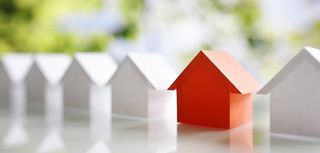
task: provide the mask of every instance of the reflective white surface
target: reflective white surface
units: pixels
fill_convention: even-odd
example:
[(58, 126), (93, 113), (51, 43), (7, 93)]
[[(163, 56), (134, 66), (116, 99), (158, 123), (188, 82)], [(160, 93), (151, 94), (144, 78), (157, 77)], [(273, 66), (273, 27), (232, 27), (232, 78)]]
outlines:
[[(26, 124), (26, 129), (30, 139), (26, 145), (8, 146), (0, 145), (0, 153), (25, 153), (44, 152), (49, 150), (59, 153), (101, 153), (105, 152), (120, 153), (210, 153), (214, 152), (223, 153), (266, 153), (270, 152), (281, 153), (320, 152), (320, 141), (317, 139), (309, 139), (299, 138), (269, 134), (268, 129), (269, 125), (268, 120), (268, 103), (266, 98), (256, 97), (254, 105), (255, 111), (254, 122), (242, 126), (231, 130), (223, 130), (184, 125), (160, 122), (147, 122), (142, 120), (138, 120), (113, 117), (112, 123), (111, 140), (107, 141), (90, 139), (90, 133), (89, 118), (84, 114), (65, 114), (64, 127), (61, 135), (54, 133), (49, 133), (45, 125), (44, 112), (29, 111)], [(7, 105), (1, 105), (0, 112), (0, 137), (3, 141), (10, 127), (10, 113)]]

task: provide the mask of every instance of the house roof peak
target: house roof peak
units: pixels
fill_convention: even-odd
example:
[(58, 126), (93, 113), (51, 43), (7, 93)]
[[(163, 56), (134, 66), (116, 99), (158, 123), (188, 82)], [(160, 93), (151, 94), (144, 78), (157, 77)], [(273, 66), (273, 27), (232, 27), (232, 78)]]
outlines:
[(171, 90), (176, 89), (183, 81), (185, 77), (191, 73), (192, 73), (193, 65), (203, 61), (203, 60), (208, 59), (212, 64), (212, 66), (216, 66), (219, 70), (237, 91), (239, 93), (243, 94), (256, 92), (260, 87), (260, 86), (244, 69), (233, 57), (226, 52), (201, 50), (197, 55), (185, 69), (177, 79), (170, 87)]
[(75, 56), (76, 61), (78, 62), (92, 82), (97, 85), (103, 85), (107, 84), (118, 67), (115, 61), (108, 54), (98, 53), (77, 53)]
[[(136, 53), (129, 53), (125, 59), (124, 64), (126, 60), (130, 60), (135, 67), (137, 68), (139, 72), (145, 80), (147, 80), (149, 86), (154, 89), (163, 90), (167, 89), (168, 86), (173, 82), (177, 75), (175, 71), (173, 69), (164, 58), (160, 54), (156, 53), (140, 53), (134, 52)], [(119, 69), (122, 69), (121, 68), (123, 64), (121, 64)], [(115, 75), (115, 77), (117, 73), (116, 71)]]
[(319, 65), (320, 63), (320, 50), (310, 47), (304, 47), (301, 51), (290, 60), (288, 64), (287, 64), (262, 88), (258, 93), (259, 94), (266, 94), (268, 93), (290, 73), (297, 65), (301, 63), (301, 61), (306, 60), (311, 62), (316, 65)]

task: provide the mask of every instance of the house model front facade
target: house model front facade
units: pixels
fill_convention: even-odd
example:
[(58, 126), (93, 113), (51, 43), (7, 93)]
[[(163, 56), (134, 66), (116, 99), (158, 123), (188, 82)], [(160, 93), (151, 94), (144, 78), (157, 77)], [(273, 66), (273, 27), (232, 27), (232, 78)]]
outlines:
[(318, 116), (320, 116), (320, 112), (318, 109), (320, 106), (320, 79), (320, 50), (309, 47), (305, 47), (274, 77), (257, 93), (262, 94), (270, 94), (270, 126), (271, 132), (276, 133), (296, 135), (307, 136), (320, 136), (320, 123), (318, 123)]
[(123, 61), (114, 75), (111, 80), (112, 94), (112, 110), (113, 114), (125, 116), (133, 117), (156, 120), (157, 119), (163, 119), (167, 118), (175, 119), (175, 93), (165, 90), (176, 77), (176, 73), (168, 63), (164, 59), (161, 55), (153, 53), (129, 53)]
[(227, 129), (235, 127), (252, 120), (252, 93), (257, 91), (259, 87), (258, 83), (246, 72), (238, 62), (227, 53), (223, 52), (207, 51), (200, 51), (196, 56), (180, 75), (169, 88), (169, 90), (176, 90), (177, 94), (178, 122), (188, 124)]

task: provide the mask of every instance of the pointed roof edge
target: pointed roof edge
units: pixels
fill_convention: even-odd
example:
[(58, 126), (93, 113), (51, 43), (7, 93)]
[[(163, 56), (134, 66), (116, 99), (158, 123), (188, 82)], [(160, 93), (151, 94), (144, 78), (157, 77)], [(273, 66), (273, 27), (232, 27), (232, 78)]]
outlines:
[(85, 74), (84, 76), (90, 81), (88, 82), (94, 83), (93, 81), (81, 65), (78, 60), (77, 61), (75, 57), (72, 57), (72, 60), (67, 70), (61, 80), (62, 80), (63, 83), (65, 81), (65, 77), (69, 74), (73, 66), (77, 66), (80, 67), (80, 71), (81, 71)]
[[(217, 52), (204, 50), (203, 52), (205, 55), (206, 59), (207, 59), (217, 67), (224, 77), (228, 80), (230, 84), (233, 88), (233, 91), (231, 88), (230, 91), (232, 93), (238, 93), (243, 94), (254, 93), (261, 89), (261, 86), (242, 65), (241, 63), (227, 52), (222, 52), (220, 51), (218, 55), (214, 56), (210, 56), (210, 54), (216, 54)], [(227, 64), (225, 65), (223, 60), (215, 57), (219, 55), (224, 55), (225, 60), (229, 59), (232, 64), (232, 68), (228, 67), (231, 65)]]
[(195, 68), (196, 63), (200, 62), (202, 58), (202, 57), (204, 54), (201, 49), (197, 55), (196, 53), (196, 55), (191, 61), (180, 74), (176, 79), (170, 86), (168, 89), (169, 90), (173, 90), (177, 89), (180, 85), (190, 74), (191, 73), (192, 73), (194, 66)]
[(69, 63), (65, 69), (60, 79), (55, 83), (62, 83), (63, 81), (63, 79), (68, 71), (73, 61), (72, 57), (69, 56), (69, 55), (61, 53), (38, 53), (40, 54), (35, 54), (34, 57), (34, 66), (33, 64), (30, 70), (35, 66), (35, 68), (39, 71), (41, 75), (45, 80), (48, 83), (52, 83), (54, 82), (49, 82), (53, 80), (48, 80), (48, 79), (40, 65), (40, 63), (39, 63), (41, 58), (51, 56), (51, 55), (55, 56), (59, 56), (64, 58), (64, 57), (68, 58), (69, 62)]
[[(95, 84), (94, 80), (93, 80), (89, 74), (82, 65), (80, 61), (76, 58), (76, 55), (74, 58), (74, 62), (70, 63), (73, 64), (73, 63), (80, 68), (80, 72), (81, 70), (85, 75), (85, 76), (89, 81), (90, 83)], [(107, 81), (107, 83), (105, 85), (109, 83)], [(69, 69), (71, 66), (70, 64), (70, 66)]]
[(231, 91), (238, 93), (245, 94), (249, 93), (253, 93), (260, 89), (260, 85), (251, 77), (249, 73), (247, 73), (245, 69), (243, 69), (240, 63), (239, 63), (231, 56), (226, 52), (219, 52), (219, 54), (226, 56), (231, 60), (237, 62), (232, 64), (237, 64), (238, 68), (240, 67), (240, 72), (246, 73), (247, 77), (247, 79), (251, 79), (253, 81), (249, 81), (253, 84), (251, 89), (241, 87), (241, 84), (233, 82), (236, 81), (232, 78), (230, 78), (230, 75), (226, 75), (225, 73), (228, 73), (221, 70), (223, 67), (217, 65), (214, 60), (209, 58), (207, 53), (211, 51), (201, 50), (199, 52), (193, 59), (186, 67), (183, 71), (178, 77), (172, 84), (168, 89), (169, 90), (173, 90), (177, 88), (183, 82), (185, 78), (187, 78), (190, 73), (192, 73), (192, 72), (194, 68), (193, 67), (204, 58), (208, 60), (211, 64), (217, 68), (218, 68), (221, 73), (226, 79), (230, 84), (232, 87)]
[(109, 84), (117, 75), (121, 69), (124, 64), (126, 64), (127, 61), (131, 62), (133, 66), (137, 69), (138, 73), (146, 80), (147, 80), (147, 83), (150, 88), (155, 89), (156, 89), (156, 86), (151, 83), (150, 81), (143, 73), (135, 63), (130, 56), (130, 54), (128, 54), (123, 60), (119, 66), (118, 67), (118, 68), (111, 78), (109, 80), (107, 84)]
[(34, 70), (38, 71), (42, 78), (46, 80), (45, 76), (44, 75), (41, 71), (37, 63), (35, 61), (31, 66), (30, 70), (26, 77), (29, 77), (30, 73), (31, 75), (32, 69), (36, 69)]
[[(10, 79), (8, 73), (6, 71), (1, 59), (0, 60), (0, 73), (1, 73), (0, 76), (1, 74), (4, 75), (5, 79), (11, 80)], [(1, 71), (2, 71), (3, 72), (1, 72)]]
[[(7, 78), (11, 81), (15, 83), (22, 81), (22, 82), (25, 81), (30, 72), (31, 69), (35, 61), (34, 56), (34, 54), (30, 53), (18, 53), (8, 52), (10, 53), (6, 53), (3, 55), (2, 56), (0, 60), (1, 61), (1, 65), (5, 73)], [(24, 56), (30, 58), (30, 63), (29, 67), (28, 67), (26, 72), (23, 77), (22, 80), (13, 80), (12, 76), (10, 74), (10, 69), (8, 69), (7, 64), (4, 59), (9, 57), (12, 56), (10, 57), (15, 56), (21, 56), (19, 57)]]
[(292, 58), (276, 75), (261, 88), (257, 93), (258, 94), (267, 94), (283, 79), (299, 64), (306, 58), (308, 58), (310, 62), (315, 65), (320, 66), (320, 50), (310, 47), (304, 47), (301, 51)]
[[(80, 66), (81, 71), (82, 71), (87, 75), (85, 75), (92, 84), (99, 85), (107, 85), (111, 82), (110, 81), (115, 73), (118, 69), (119, 68), (118, 64), (114, 60), (110, 54), (104, 53), (98, 53), (86, 52), (84, 53), (80, 52), (82, 53), (77, 53), (75, 54), (71, 63), (69, 67), (70, 68), (72, 63), (78, 64), (79, 68)], [(111, 60), (112, 60), (112, 61), (115, 65), (116, 66), (116, 70), (111, 76), (108, 80), (108, 81), (102, 84), (98, 84), (92, 77), (83, 65), (83, 63), (81, 63), (79, 56), (83, 56), (81, 55), (101, 55), (105, 56)]]

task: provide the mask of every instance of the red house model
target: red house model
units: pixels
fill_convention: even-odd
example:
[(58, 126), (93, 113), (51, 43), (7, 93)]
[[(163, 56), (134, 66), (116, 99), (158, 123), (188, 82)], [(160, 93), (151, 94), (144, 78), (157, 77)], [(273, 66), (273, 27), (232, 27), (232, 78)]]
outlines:
[(260, 87), (256, 81), (246, 72), (238, 62), (227, 53), (223, 52), (207, 51), (200, 51), (192, 61), (169, 88), (169, 90), (177, 90), (178, 122), (188, 124), (204, 126), (227, 129), (232, 128), (252, 120), (252, 93), (258, 91)]

